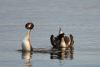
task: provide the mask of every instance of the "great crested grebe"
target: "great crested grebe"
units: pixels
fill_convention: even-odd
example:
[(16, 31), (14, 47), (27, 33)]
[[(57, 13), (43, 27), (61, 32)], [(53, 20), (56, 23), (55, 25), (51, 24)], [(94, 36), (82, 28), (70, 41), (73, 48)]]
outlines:
[(32, 22), (28, 22), (25, 26), (25, 27), (27, 30), (25, 37), (22, 43), (22, 51), (33, 51), (32, 44), (31, 46), (30, 39), (30, 35), (32, 28), (33, 30), (34, 24)]
[(74, 43), (72, 34), (68, 35), (70, 36), (65, 36), (65, 34), (61, 31), (61, 27), (59, 30), (59, 32), (58, 36), (54, 37), (54, 35), (51, 35), (50, 39), (51, 43), (51, 44), (53, 47), (54, 48), (60, 49), (61, 48), (69, 48), (73, 49), (71, 48), (73, 43)]

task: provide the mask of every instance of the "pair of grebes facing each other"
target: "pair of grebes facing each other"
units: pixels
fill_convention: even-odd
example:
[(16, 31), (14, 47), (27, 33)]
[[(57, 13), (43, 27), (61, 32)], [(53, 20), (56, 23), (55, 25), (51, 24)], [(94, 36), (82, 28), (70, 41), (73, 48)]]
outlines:
[[(70, 36), (65, 36), (65, 34), (61, 31), (61, 27), (59, 30), (59, 32), (58, 36), (54, 37), (56, 36), (52, 35), (51, 36), (50, 38), (51, 44), (53, 47), (53, 49), (57, 49), (60, 50), (65, 49), (63, 50), (67, 49), (71, 49), (72, 51), (74, 42), (72, 34), (68, 35)], [(22, 51), (27, 52), (28, 51), (29, 52), (34, 51), (34, 47), (33, 49), (32, 46), (30, 42), (30, 35), (31, 31), (34, 27), (34, 24), (31, 22), (27, 22), (29, 23), (26, 23), (25, 27), (27, 30), (25, 37), (22, 43)], [(42, 50), (41, 49), (41, 51), (42, 51)]]

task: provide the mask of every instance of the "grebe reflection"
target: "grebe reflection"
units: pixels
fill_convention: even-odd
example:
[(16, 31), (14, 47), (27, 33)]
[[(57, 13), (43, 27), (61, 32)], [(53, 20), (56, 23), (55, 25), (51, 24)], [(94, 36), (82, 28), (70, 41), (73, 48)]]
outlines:
[(68, 59), (72, 60), (73, 58), (73, 54), (74, 50), (71, 50), (69, 49), (65, 51), (65, 49), (61, 49), (61, 51), (55, 51), (55, 50), (50, 53), (50, 58), (53, 59), (60, 59), (61, 60)]
[(31, 67), (33, 65), (31, 65), (32, 53), (30, 52), (22, 52), (22, 59), (24, 60), (25, 66), (26, 67)]

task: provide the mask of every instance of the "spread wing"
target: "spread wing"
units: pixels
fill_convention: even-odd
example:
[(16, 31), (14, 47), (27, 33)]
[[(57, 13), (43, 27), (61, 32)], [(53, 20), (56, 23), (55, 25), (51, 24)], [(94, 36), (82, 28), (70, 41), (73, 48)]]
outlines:
[(52, 46), (55, 47), (56, 47), (55, 39), (54, 35), (51, 35), (50, 39), (51, 43)]
[(74, 43), (73, 36), (74, 35), (70, 34), (71, 44), (72, 46)]

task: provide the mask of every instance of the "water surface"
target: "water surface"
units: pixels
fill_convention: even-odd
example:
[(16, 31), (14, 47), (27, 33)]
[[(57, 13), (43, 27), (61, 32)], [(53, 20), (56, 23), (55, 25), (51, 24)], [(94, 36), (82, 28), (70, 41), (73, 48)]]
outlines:
[(62, 60), (56, 59), (50, 59), (50, 54), (34, 53), (32, 54), (31, 65), (29, 66), (34, 67), (67, 67), (65, 66), (74, 67), (100, 67), (100, 43), (100, 3), (99, 5), (100, 1), (98, 0), (0, 0), (0, 66), (5, 67), (25, 67), (25, 61), (26, 60), (22, 59), (22, 53), (17, 52), (16, 50), (21, 48), (21, 44), (23, 39), (25, 35), (26, 30), (24, 27), (24, 26), (28, 21), (32, 21), (35, 25), (34, 29), (31, 33), (31, 42), (33, 47), (38, 48), (38, 47), (45, 48), (51, 48), (50, 40), (49, 39), (51, 34), (57, 35), (59, 27), (63, 28), (62, 29), (66, 34), (67, 35), (71, 33), (72, 34), (73, 34), (75, 42), (74, 47), (75, 48), (74, 51), (73, 58), (72, 60), (68, 59), (70, 58)]

